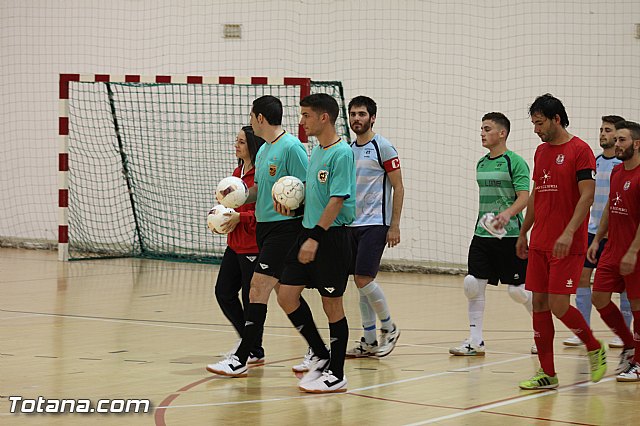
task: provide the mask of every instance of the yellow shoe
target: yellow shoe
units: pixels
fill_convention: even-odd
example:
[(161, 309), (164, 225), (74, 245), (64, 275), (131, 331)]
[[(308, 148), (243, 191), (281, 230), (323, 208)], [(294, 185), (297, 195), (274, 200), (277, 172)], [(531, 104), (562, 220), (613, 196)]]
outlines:
[(536, 375), (527, 380), (523, 381), (519, 383), (519, 387), (526, 390), (545, 389), (554, 389), (559, 386), (559, 382), (557, 376), (550, 376), (541, 369), (539, 369)]
[(598, 350), (589, 351), (588, 353), (591, 369), (591, 380), (594, 382), (599, 382), (606, 373), (607, 369), (607, 357), (606, 355), (608, 347), (604, 341), (598, 340), (601, 346)]

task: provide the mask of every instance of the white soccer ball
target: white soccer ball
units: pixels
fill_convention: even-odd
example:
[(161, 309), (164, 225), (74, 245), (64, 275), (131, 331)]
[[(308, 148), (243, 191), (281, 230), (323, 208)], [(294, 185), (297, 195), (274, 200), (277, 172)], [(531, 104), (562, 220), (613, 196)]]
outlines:
[(227, 213), (232, 213), (236, 211), (232, 208), (228, 208), (222, 205), (216, 205), (209, 211), (207, 219), (207, 225), (210, 230), (214, 233), (221, 234), (227, 234), (228, 232), (223, 231), (222, 227), (229, 219), (229, 217), (224, 215)]
[(283, 176), (272, 186), (272, 195), (274, 200), (292, 210), (298, 208), (304, 199), (305, 193), (305, 188), (303, 182), (295, 176)]
[(248, 197), (249, 193), (247, 186), (242, 179), (234, 176), (230, 176), (221, 180), (218, 185), (216, 191), (216, 199), (224, 206), (230, 208), (236, 208), (244, 204)]

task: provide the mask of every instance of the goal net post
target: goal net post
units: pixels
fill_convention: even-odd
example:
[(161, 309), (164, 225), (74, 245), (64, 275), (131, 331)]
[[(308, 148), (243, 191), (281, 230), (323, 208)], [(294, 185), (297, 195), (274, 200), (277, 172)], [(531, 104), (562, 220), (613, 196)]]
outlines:
[(206, 213), (215, 204), (214, 191), (218, 182), (231, 173), (238, 163), (234, 151), (235, 137), (242, 126), (248, 125), (251, 106), (254, 99), (267, 94), (278, 97), (283, 103), (283, 127), (305, 142), (309, 151), (318, 141), (308, 138), (299, 124), (299, 100), (311, 93), (328, 93), (336, 99), (340, 107), (337, 129), (341, 137), (350, 141), (343, 90), (340, 82), (321, 82), (303, 78), (167, 76), (60, 74), (59, 155), (59, 212), (58, 247), (60, 260), (123, 257), (138, 257), (215, 263), (226, 249), (226, 236), (213, 235), (206, 226)]

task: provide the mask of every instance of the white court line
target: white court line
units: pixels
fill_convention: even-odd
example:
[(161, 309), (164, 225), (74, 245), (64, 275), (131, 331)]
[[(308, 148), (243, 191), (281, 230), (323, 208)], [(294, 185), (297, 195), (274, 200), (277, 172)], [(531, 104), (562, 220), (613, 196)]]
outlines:
[[(411, 344), (403, 343), (396, 346), (399, 347), (412, 347), (433, 348), (448, 351), (449, 347), (440, 346), (423, 344)], [(569, 354), (559, 353), (556, 351), (554, 351), (554, 356), (564, 359), (573, 359), (578, 360), (587, 358), (586, 351), (583, 355), (575, 354)], [(498, 351), (491, 350), (490, 352), (491, 354), (510, 355), (521, 355), (521, 352), (517, 353), (512, 352)], [(530, 354), (529, 357), (537, 357), (537, 354)], [(566, 349), (568, 347), (562, 347)], [(574, 350), (573, 348), (568, 350)]]
[(273, 402), (321, 396), (332, 396), (346, 395), (372, 389), (406, 383), (419, 380), (426, 379), (478, 369), (485, 367), (518, 361), (531, 358), (527, 355), (505, 360), (486, 363), (471, 367), (467, 367), (448, 371), (429, 374), (375, 385), (349, 390), (345, 393), (336, 394), (312, 395), (266, 399), (260, 400), (238, 401), (189, 405), (172, 405), (155, 407), (166, 409), (217, 406), (223, 406), (244, 404)]
[[(236, 333), (236, 330), (216, 329), (173, 325), (167, 324), (157, 324), (144, 321), (134, 320), (127, 320), (103, 318), (95, 318), (79, 316), (72, 316), (55, 314), (37, 313), (30, 314), (23, 314), (29, 317), (37, 316), (81, 320), (105, 322), (113, 322), (123, 324), (128, 324), (152, 327), (172, 328), (177, 329), (212, 332), (231, 333)], [(286, 337), (300, 339), (299, 335), (285, 335), (269, 333), (263, 333), (267, 336)], [(15, 317), (20, 319), (25, 317)]]
[(38, 314), (19, 314), (19, 315), (8, 317), (1, 317), (0, 315), (0, 320), (4, 321), (9, 320), (18, 319), (27, 318), (35, 316), (38, 316)]
[[(569, 386), (555, 390), (551, 390), (528, 395), (510, 400), (489, 404), (471, 409), (466, 410), (456, 413), (426, 420), (416, 423), (406, 424), (403, 426), (415, 426), (436, 423), (442, 421), (464, 416), (482, 411), (485, 411), (525, 401), (548, 396), (582, 387), (592, 386), (597, 383), (589, 382)], [(599, 383), (607, 382), (615, 379), (612, 377), (601, 380)]]
[(347, 392), (352, 393), (367, 390), (399, 384), (430, 378), (462, 372), (479, 369), (485, 367), (518, 361), (525, 359), (530, 359), (531, 355), (525, 355), (505, 360), (488, 363), (484, 363), (476, 366), (460, 368), (443, 372), (429, 374), (412, 378), (406, 379), (385, 383), (354, 389)]

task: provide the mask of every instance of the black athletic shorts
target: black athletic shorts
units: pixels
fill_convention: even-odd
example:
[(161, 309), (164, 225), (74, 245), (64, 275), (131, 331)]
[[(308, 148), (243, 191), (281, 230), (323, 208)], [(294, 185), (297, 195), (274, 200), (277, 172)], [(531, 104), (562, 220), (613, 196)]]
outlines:
[(302, 217), (295, 219), (273, 222), (258, 222), (256, 228), (256, 239), (259, 249), (259, 253), (254, 272), (259, 273), (277, 278), (280, 278), (284, 265), (285, 255), (295, 243), (298, 236), (302, 230)]
[[(603, 238), (599, 243), (599, 247), (596, 256), (596, 260), (595, 264), (591, 262), (585, 257), (584, 265), (584, 268), (589, 268), (593, 269), (597, 268), (598, 261), (604, 249), (607, 242), (607, 238)], [(590, 246), (595, 238), (595, 234), (589, 233), (588, 234), (588, 246)]]
[(517, 257), (515, 248), (517, 240), (515, 237), (506, 237), (502, 239), (490, 237), (481, 237), (474, 235), (469, 249), (468, 260), (468, 274), (480, 279), (487, 279), (489, 284), (497, 285), (499, 281), (504, 284), (520, 285), (525, 282), (527, 265), (527, 260), (521, 259)]
[(389, 226), (383, 225), (370, 225), (364, 226), (350, 227), (353, 256), (353, 264), (349, 272), (352, 274), (375, 278), (379, 270), (381, 260), (386, 244), (386, 240)]
[(298, 253), (301, 246), (308, 238), (310, 230), (304, 228), (297, 241), (286, 256), (284, 270), (280, 278), (280, 284), (285, 285), (305, 286), (309, 288), (316, 288), (323, 297), (339, 297), (343, 295), (346, 288), (352, 256), (349, 228), (341, 226), (339, 227), (331, 227), (323, 236), (316, 253), (315, 260), (307, 264), (301, 264), (298, 260)]

